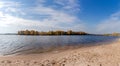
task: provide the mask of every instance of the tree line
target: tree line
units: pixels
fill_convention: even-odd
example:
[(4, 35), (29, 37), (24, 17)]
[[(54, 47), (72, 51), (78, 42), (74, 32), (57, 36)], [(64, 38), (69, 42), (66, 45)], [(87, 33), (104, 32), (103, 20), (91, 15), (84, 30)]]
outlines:
[(87, 35), (88, 33), (80, 31), (81, 32), (76, 32), (71, 30), (65, 31), (60, 30), (54, 31), (42, 32), (44, 31), (41, 32), (33, 30), (20, 30), (22, 31), (18, 31), (18, 35)]
[(120, 36), (120, 33), (117, 33), (115, 32), (111, 34), (104, 34), (104, 36)]

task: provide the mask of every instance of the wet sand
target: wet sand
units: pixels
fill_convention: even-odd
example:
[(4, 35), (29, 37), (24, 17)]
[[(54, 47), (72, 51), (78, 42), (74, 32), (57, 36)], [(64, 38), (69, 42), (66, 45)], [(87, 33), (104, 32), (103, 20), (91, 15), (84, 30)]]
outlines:
[(66, 50), (57, 50), (50, 52), (43, 53), (37, 54), (20, 55), (16, 56), (0, 56), (0, 66), (120, 66), (120, 40), (116, 40), (118, 41), (115, 41), (105, 45), (104, 42), (102, 45), (94, 46), (79, 48), (75, 48), (77, 49), (70, 48)]

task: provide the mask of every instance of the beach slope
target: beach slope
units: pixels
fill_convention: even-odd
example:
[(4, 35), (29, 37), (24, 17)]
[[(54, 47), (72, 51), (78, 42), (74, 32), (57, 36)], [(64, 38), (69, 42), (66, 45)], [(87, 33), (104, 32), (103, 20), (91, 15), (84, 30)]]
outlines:
[(1, 56), (0, 59), (0, 66), (120, 66), (120, 40), (117, 40), (117, 41), (110, 43), (106, 45), (102, 44), (103, 45), (94, 46), (79, 48), (73, 49), (73, 48), (65, 50), (58, 50), (50, 52), (43, 53), (37, 54), (20, 55), (16, 56)]

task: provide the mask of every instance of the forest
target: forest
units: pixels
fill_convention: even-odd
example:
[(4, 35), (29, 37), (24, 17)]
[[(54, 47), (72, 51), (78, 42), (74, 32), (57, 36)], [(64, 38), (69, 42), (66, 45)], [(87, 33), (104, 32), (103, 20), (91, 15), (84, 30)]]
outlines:
[(43, 32), (42, 30), (41, 32), (34, 30), (20, 30), (22, 31), (18, 31), (18, 35), (87, 35), (88, 33), (80, 31), (81, 32), (76, 32), (71, 30), (65, 31), (60, 30), (54, 31)]

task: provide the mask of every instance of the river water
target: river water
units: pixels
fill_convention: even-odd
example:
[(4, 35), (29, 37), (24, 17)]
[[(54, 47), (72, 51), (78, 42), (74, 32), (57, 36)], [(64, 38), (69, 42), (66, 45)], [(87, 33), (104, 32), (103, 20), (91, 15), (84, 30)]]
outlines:
[(44, 52), (44, 50), (53, 49), (58, 47), (59, 49), (59, 47), (68, 46), (82, 45), (95, 44), (102, 42), (109, 42), (114, 40), (118, 38), (119, 37), (105, 36), (94, 36), (90, 35), (80, 36), (78, 35), (74, 36), (76, 35), (70, 36), (32, 36), (16, 35), (0, 35), (0, 55), (9, 55), (23, 53), (23, 54), (26, 53), (31, 53)]

